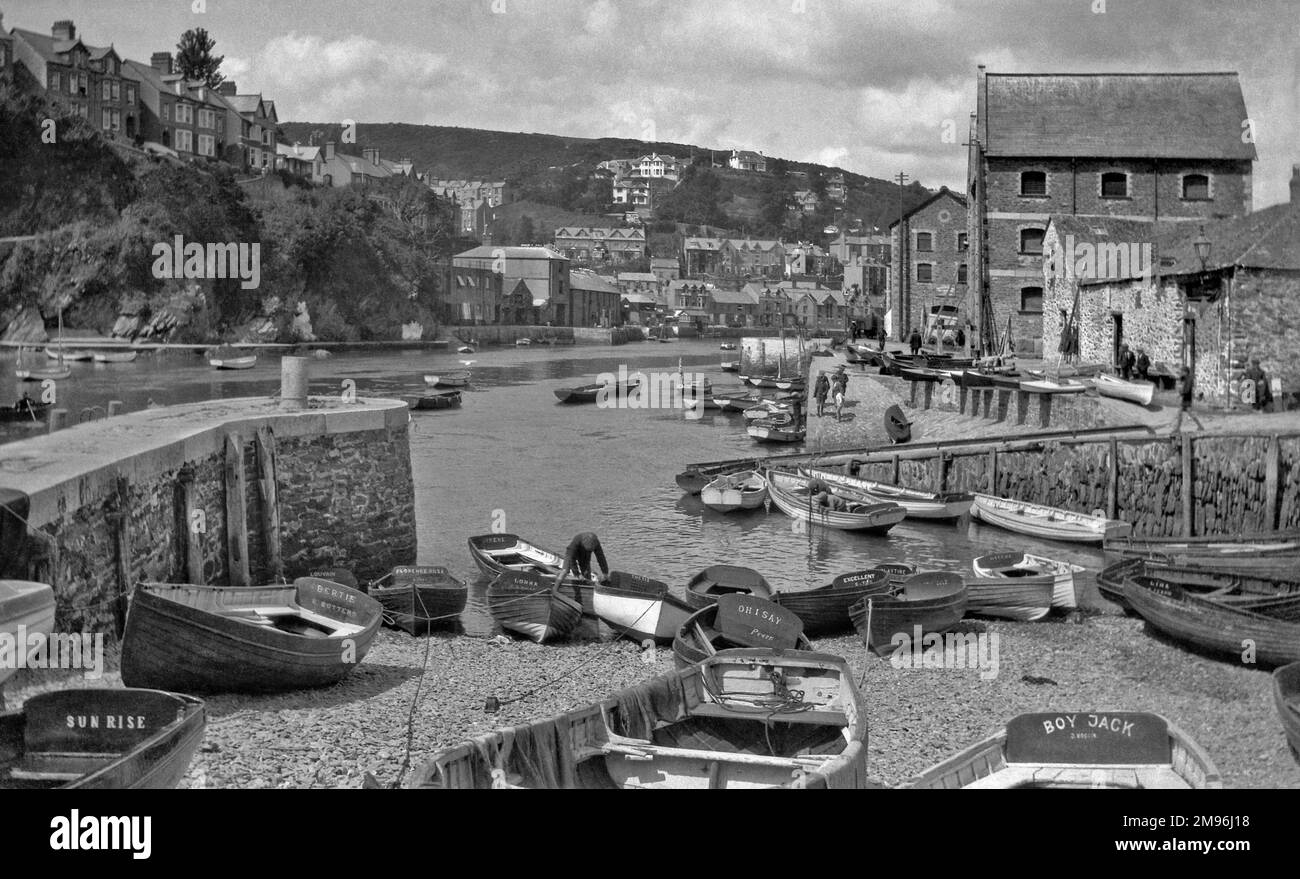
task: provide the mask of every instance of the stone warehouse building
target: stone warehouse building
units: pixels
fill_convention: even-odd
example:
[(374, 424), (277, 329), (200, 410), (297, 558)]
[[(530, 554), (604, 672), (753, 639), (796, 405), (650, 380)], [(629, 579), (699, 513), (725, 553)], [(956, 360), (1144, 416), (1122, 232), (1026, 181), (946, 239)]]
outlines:
[(549, 309), (553, 315), (550, 319), (557, 325), (569, 325), (572, 317), (569, 292), (569, 259), (548, 247), (499, 247), (481, 246), (456, 255), (452, 261), (450, 292), (448, 302), (452, 320), (465, 324), (486, 323), (529, 323), (530, 309)]
[(1049, 217), (1064, 215), (1145, 222), (1195, 222), (1242, 215), (1251, 210), (1251, 174), (1256, 153), (1243, 95), (1236, 73), (1154, 74), (991, 74), (979, 66), (976, 111), (972, 117), (968, 158), (970, 269), (975, 302), (980, 302), (982, 341), (988, 351), (1004, 340), (1008, 325), (1016, 353), (1032, 356), (1043, 352), (1043, 242)]
[(892, 280), (886, 315), (886, 330), (899, 339), (906, 338), (912, 328), (922, 328), (931, 308), (942, 305), (962, 306), (966, 303), (968, 287), (967, 270), (967, 200), (943, 186), (940, 191), (906, 213), (901, 220), (890, 224), (890, 251), (893, 257), (890, 272)]

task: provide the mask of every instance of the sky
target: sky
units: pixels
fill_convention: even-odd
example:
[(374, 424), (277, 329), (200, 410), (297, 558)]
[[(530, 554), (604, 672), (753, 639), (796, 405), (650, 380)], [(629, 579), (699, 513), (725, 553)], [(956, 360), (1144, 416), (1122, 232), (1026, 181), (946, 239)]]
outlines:
[(1287, 201), (1291, 164), (1300, 162), (1300, 4), (1294, 0), (641, 0), (49, 0), (0, 0), (5, 26), (46, 32), (55, 19), (74, 19), (80, 36), (91, 45), (115, 44), (120, 54), (146, 62), (152, 52), (172, 49), (186, 28), (205, 27), (226, 59), (222, 69), (245, 92), (258, 91), (275, 100), (281, 121), (406, 122), (591, 137), (612, 136), (695, 144), (716, 149), (744, 148), (888, 179), (901, 171), (927, 186), (964, 190), (968, 119), (975, 106), (976, 66), (983, 62), (991, 72), (1239, 72), (1259, 154), (1254, 177), (1255, 208)]

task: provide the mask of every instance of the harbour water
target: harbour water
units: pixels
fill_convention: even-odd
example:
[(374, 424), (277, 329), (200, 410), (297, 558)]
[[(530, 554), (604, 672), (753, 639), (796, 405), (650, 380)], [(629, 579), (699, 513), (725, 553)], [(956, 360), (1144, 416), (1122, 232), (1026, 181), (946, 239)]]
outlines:
[[(421, 351), (344, 352), (310, 362), (312, 395), (344, 393), (350, 381), (359, 397), (397, 397), (429, 392), (422, 376), (461, 368), (471, 360), (472, 378), (460, 409), (414, 412), (411, 439), (420, 563), (443, 565), (473, 586), (462, 622), (466, 635), (487, 636), (496, 633), (483, 603), (486, 584), (467, 553), (466, 538), (496, 530), (508, 531), (559, 553), (577, 531), (596, 531), (613, 568), (647, 575), (679, 587), (709, 564), (726, 563), (755, 567), (778, 590), (821, 586), (837, 575), (889, 560), (969, 574), (972, 558), (993, 551), (1026, 550), (1086, 566), (1088, 573), (1078, 577), (1083, 606), (1110, 607), (1097, 596), (1092, 576), (1104, 564), (1101, 550), (1023, 537), (986, 526), (906, 521), (881, 538), (815, 528), (802, 531), (777, 509), (723, 516), (682, 494), (672, 479), (687, 463), (767, 453), (745, 434), (741, 417), (706, 411), (702, 420), (686, 419), (682, 410), (613, 408), (558, 404), (552, 390), (595, 381), (598, 374), (642, 370), (702, 372), (716, 385), (736, 385), (735, 374), (722, 373), (716, 339), (605, 346), (488, 347), (474, 354)], [(279, 393), (280, 355), (263, 353), (256, 367), (242, 371), (214, 371), (200, 355), (171, 351), (144, 355), (131, 364), (73, 363), (73, 378), (58, 384), (58, 404), (76, 420), (84, 410), (121, 399), (129, 411), (148, 405)], [(0, 425), (0, 443), (32, 435), (46, 427)], [(10, 382), (9, 403), (26, 389), (36, 396), (40, 386)], [(15, 357), (0, 356), (0, 374), (12, 377)], [(603, 637), (592, 625), (585, 634)]]

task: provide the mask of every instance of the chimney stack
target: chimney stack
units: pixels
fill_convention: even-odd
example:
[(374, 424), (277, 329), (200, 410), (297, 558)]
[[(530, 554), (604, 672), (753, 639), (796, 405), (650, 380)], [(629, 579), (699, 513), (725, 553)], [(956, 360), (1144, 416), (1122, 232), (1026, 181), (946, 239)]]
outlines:
[(380, 162), (380, 152), (379, 148), (370, 147), (363, 150), (363, 157), (365, 160), (373, 165), (378, 166)]
[(1294, 164), (1292, 170), (1292, 176), (1290, 182), (1290, 203), (1293, 205), (1300, 205), (1300, 164)]
[(237, 92), (236, 83), (230, 80), (224, 80), (217, 88), (218, 94), (229, 97), (236, 96)]
[(170, 75), (173, 71), (172, 66), (173, 62), (172, 55), (167, 52), (156, 52), (151, 55), (150, 66), (164, 75)]
[(54, 22), (51, 32), (54, 39), (71, 41), (76, 39), (76, 30), (73, 20), (61, 20)]
[(329, 161), (333, 160), (335, 155), (335, 142), (329, 141), (325, 144), (324, 151), (324, 160)]

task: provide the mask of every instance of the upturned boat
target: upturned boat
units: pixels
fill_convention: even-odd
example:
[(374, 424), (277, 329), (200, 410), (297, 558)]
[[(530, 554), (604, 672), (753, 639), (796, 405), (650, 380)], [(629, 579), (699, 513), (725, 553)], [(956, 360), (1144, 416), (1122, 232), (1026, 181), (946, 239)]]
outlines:
[(186, 692), (270, 692), (331, 685), (346, 677), (363, 660), (382, 622), (382, 608), (376, 600), (359, 591), (320, 578), (304, 577), (289, 585), (246, 587), (220, 587), (189, 584), (140, 583), (131, 594), (121, 652), (121, 673), (124, 684)]
[(876, 534), (886, 533), (905, 518), (907, 512), (900, 505), (890, 502), (879, 502), (868, 496), (848, 489), (831, 487), (831, 494), (838, 499), (841, 509), (816, 504), (815, 496), (820, 490), (814, 479), (794, 473), (771, 470), (766, 473), (771, 498), (781, 511), (792, 518), (820, 526)]
[[(1011, 580), (1025, 584), (1025, 598), (1031, 598), (1037, 593), (1031, 586), (1035, 584), (1051, 584), (1051, 607), (1066, 610), (1078, 607), (1074, 575), (1086, 570), (1081, 566), (1032, 554), (1012, 551), (1008, 552), (987, 554), (973, 560), (972, 567), (976, 577), (997, 580)], [(1035, 601), (1024, 601), (1023, 606), (1030, 608), (1036, 606)]]
[(1136, 403), (1142, 406), (1150, 406), (1153, 397), (1154, 385), (1149, 382), (1138, 382), (1126, 381), (1114, 376), (1102, 373), (1091, 379), (1091, 383), (1100, 395)]
[(1117, 538), (1131, 533), (1132, 527), (1130, 523), (1044, 505), (976, 493), (971, 511), (972, 518), (1021, 534), (1067, 542), (1101, 544), (1104, 540)]
[(686, 603), (693, 608), (700, 609), (714, 604), (720, 596), (730, 594), (741, 594), (770, 599), (773, 591), (770, 585), (761, 574), (750, 568), (726, 564), (718, 564), (709, 567), (698, 573), (689, 581), (685, 593)]
[(696, 609), (670, 594), (667, 584), (648, 578), (614, 570), (607, 580), (594, 587), (593, 599), (596, 615), (617, 632), (639, 642), (650, 640), (661, 643), (671, 641), (681, 626)]
[[(474, 536), (468, 539), (470, 554), (479, 570), (493, 578), (509, 571), (533, 573), (553, 579), (560, 571), (564, 563), (563, 556), (533, 544), (514, 534), (503, 533)], [(593, 594), (594, 583), (572, 571), (561, 584), (564, 594), (577, 600), (586, 615), (594, 615)]]
[(523, 636), (538, 643), (563, 639), (572, 633), (580, 624), (583, 613), (582, 605), (563, 594), (554, 586), (553, 578), (526, 571), (509, 570), (499, 575), (489, 586), (487, 592), (487, 604), (492, 617), (503, 629)]
[(384, 623), (414, 635), (425, 634), (434, 629), (453, 625), (467, 604), (468, 586), (453, 576), (445, 567), (424, 565), (395, 567), (382, 582), (370, 585), (369, 594), (382, 605)]
[(864, 788), (881, 786), (866, 775), (867, 734), (865, 712), (848, 664), (841, 658), (817, 653), (746, 648), (722, 651), (700, 663), (619, 692), (600, 702), (554, 717), (491, 732), (434, 754), (411, 775), (407, 787), (449, 789), (550, 789), (573, 788), (618, 789)]
[[(47, 584), (30, 581), (0, 579), (0, 637), (7, 638), (10, 645), (10, 659), (15, 660), (19, 657), (12, 645), (25, 643), (24, 637), (38, 636), (42, 639), (52, 632), (55, 614), (55, 599), (52, 587)], [(3, 687), (6, 681), (16, 673), (20, 664), (16, 661), (0, 662), (0, 706), (3, 706)]]
[(718, 597), (717, 602), (696, 611), (679, 626), (673, 641), (674, 661), (679, 668), (695, 664), (721, 650), (737, 647), (759, 647), (775, 650), (811, 650), (811, 644), (803, 633), (803, 623), (794, 612), (769, 600), (751, 595), (732, 593)]
[(838, 634), (853, 628), (848, 609), (859, 600), (869, 595), (884, 594), (892, 588), (889, 572), (877, 568), (841, 574), (826, 585), (812, 589), (796, 591), (780, 590), (773, 597), (773, 601), (792, 611), (803, 621), (805, 633), (811, 636)]
[(32, 696), (16, 711), (0, 713), (0, 790), (67, 789), (163, 789), (175, 787), (185, 773), (203, 738), (206, 722), (205, 703), (191, 696), (149, 689), (122, 688), (64, 689)]
[(975, 497), (969, 492), (933, 493), (850, 476), (824, 469), (804, 467), (798, 472), (819, 479), (833, 486), (839, 486), (861, 492), (880, 502), (893, 502), (903, 507), (908, 518), (931, 519), (953, 519), (969, 513)]
[(1105, 788), (1116, 789), (1213, 789), (1222, 787), (1220, 774), (1208, 755), (1187, 734), (1161, 716), (1147, 713), (1094, 711), (1027, 714), (1012, 719), (1007, 727), (956, 755), (928, 769), (905, 785), (909, 788), (932, 789)]
[(946, 632), (960, 622), (966, 611), (968, 598), (964, 581), (959, 575), (939, 572), (915, 574), (890, 592), (864, 596), (849, 608), (851, 622), (869, 648), (882, 655), (890, 650), (902, 636), (912, 640), (918, 629), (922, 636)]
[(751, 470), (747, 470), (734, 474), (720, 476), (707, 484), (701, 491), (701, 502), (712, 509), (725, 513), (741, 510), (750, 510), (760, 508), (768, 498), (768, 491), (766, 481), (761, 474)]

